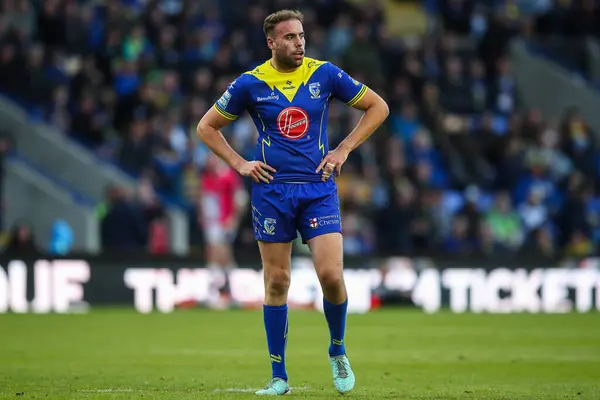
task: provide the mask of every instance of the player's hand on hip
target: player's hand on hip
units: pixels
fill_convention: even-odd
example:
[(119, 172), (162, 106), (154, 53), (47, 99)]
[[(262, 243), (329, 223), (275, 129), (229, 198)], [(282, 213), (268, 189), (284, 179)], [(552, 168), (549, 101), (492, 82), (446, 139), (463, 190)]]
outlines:
[(322, 181), (328, 180), (335, 170), (338, 177), (341, 173), (342, 166), (345, 162), (348, 156), (347, 152), (343, 150), (338, 148), (333, 151), (329, 152), (323, 159), (317, 168), (316, 173), (322, 172)]
[(262, 162), (258, 161), (249, 161), (242, 165), (239, 171), (240, 175), (251, 178), (257, 183), (263, 182), (265, 183), (269, 183), (273, 180), (273, 176), (269, 172), (269, 171), (275, 174), (276, 170), (270, 166)]

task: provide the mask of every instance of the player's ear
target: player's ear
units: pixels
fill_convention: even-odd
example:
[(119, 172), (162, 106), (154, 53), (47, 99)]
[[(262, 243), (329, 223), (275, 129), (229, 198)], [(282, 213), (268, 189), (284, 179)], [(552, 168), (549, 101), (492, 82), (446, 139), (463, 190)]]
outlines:
[(272, 37), (268, 36), (267, 37), (267, 42), (269, 49), (273, 50), (274, 48), (274, 39)]

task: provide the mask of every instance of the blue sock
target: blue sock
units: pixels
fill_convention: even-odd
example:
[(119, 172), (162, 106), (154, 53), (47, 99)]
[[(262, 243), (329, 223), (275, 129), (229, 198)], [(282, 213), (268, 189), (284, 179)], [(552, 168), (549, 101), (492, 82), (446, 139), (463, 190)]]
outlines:
[(285, 351), (287, 342), (288, 326), (288, 320), (287, 316), (288, 312), (287, 304), (280, 306), (263, 305), (264, 317), (264, 321), (272, 369), (272, 378), (278, 377), (287, 381), (288, 379), (285, 363)]
[(344, 355), (346, 352), (344, 344), (344, 339), (346, 323), (346, 318), (348, 302), (347, 298), (342, 304), (336, 305), (323, 298), (324, 313), (329, 327), (331, 341), (329, 349), (329, 356), (335, 356)]

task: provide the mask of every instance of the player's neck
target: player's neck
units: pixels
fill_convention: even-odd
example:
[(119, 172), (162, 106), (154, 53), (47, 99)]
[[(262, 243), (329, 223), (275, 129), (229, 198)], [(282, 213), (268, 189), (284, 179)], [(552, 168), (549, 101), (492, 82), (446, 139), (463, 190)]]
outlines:
[(292, 68), (286, 68), (277, 63), (275, 57), (272, 57), (269, 62), (273, 69), (274, 69), (278, 72), (283, 73), (291, 73), (297, 71), (301, 66), (296, 67)]

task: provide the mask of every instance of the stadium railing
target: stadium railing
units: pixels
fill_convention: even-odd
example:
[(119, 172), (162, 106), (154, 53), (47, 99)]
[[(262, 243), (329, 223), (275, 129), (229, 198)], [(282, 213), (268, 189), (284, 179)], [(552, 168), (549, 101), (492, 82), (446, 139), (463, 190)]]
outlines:
[(600, 41), (593, 38), (586, 38), (586, 49), (589, 63), (588, 67), (590, 76), (592, 78), (595, 85), (598, 90), (600, 90)]
[(74, 239), (72, 249), (91, 253), (95, 253), (100, 250), (100, 238), (98, 221), (94, 214), (93, 205), (90, 199), (63, 186), (46, 173), (35, 168), (24, 157), (12, 156), (7, 159), (5, 182), (5, 192), (8, 196), (5, 208), (5, 215), (7, 227), (24, 218), (33, 229), (37, 246), (42, 249), (47, 249), (50, 241), (52, 226), (57, 219), (62, 219), (72, 227)]
[(525, 107), (539, 109), (545, 118), (552, 119), (561, 118), (565, 110), (572, 107), (578, 108), (582, 116), (590, 125), (593, 130), (597, 135), (600, 131), (600, 92), (588, 84), (584, 79), (544, 57), (542, 53), (537, 52), (523, 40), (515, 40), (511, 45), (510, 56), (517, 82), (517, 88), (519, 96)]

